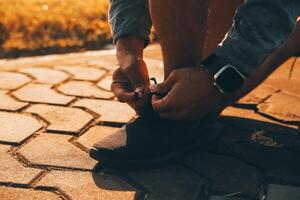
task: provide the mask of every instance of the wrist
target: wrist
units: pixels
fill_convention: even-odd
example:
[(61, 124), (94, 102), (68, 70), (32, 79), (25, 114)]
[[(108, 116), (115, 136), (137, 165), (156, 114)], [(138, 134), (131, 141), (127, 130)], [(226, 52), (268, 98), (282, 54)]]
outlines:
[(214, 54), (212, 54), (202, 62), (202, 64), (204, 68), (213, 78), (215, 87), (218, 88), (219, 91), (226, 96), (230, 96), (237, 92), (243, 85), (245, 80), (245, 76), (236, 68), (232, 65), (228, 63), (223, 59)]
[(133, 57), (141, 58), (143, 57), (144, 41), (140, 38), (136, 36), (127, 36), (125, 37), (119, 38), (116, 43), (116, 55), (118, 60), (129, 55), (130, 55)]

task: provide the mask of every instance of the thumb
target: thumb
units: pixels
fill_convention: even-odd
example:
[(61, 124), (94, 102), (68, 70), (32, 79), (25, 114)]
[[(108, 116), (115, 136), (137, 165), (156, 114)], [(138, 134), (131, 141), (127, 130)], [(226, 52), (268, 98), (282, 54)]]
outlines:
[(163, 82), (159, 84), (151, 85), (149, 87), (150, 91), (155, 94), (165, 94), (169, 92), (175, 83), (175, 79), (171, 77), (168, 78)]

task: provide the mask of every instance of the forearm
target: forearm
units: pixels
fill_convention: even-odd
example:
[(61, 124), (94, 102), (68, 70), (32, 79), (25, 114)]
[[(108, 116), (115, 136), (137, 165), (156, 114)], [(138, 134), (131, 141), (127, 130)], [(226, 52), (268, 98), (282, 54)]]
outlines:
[(293, 33), (282, 47), (278, 49), (265, 59), (265, 60), (254, 72), (246, 81), (246, 82), (242, 89), (237, 93), (232, 101), (236, 101), (247, 94), (248, 93), (257, 86), (263, 81), (274, 71), (282, 64), (287, 60), (296, 54), (300, 52), (300, 18), (299, 16), (296, 27)]
[(117, 57), (121, 56), (124, 54), (133, 54), (137, 56), (142, 58), (143, 57), (144, 41), (138, 37), (134, 36), (125, 36), (127, 37), (120, 38), (116, 43), (116, 45)]
[(244, 75), (249, 76), (261, 65), (267, 56), (283, 45), (293, 30), (295, 23), (300, 11), (300, 0), (248, 0), (244, 5), (239, 8), (235, 16), (233, 25), (223, 41), (217, 48), (215, 52), (218, 56), (222, 58), (238, 68)]
[(284, 62), (291, 57), (292, 53), (291, 55), (286, 49), (286, 46), (283, 47), (277, 50), (267, 57), (261, 65), (256, 69), (255, 70), (250, 77), (246, 78), (245, 82), (241, 89), (240, 89), (234, 94), (228, 96), (224, 96), (222, 100), (218, 106), (216, 110), (216, 113), (220, 113), (229, 105), (236, 102), (240, 99), (245, 96), (254, 89), (261, 83), (274, 71)]
[(291, 54), (284, 48), (280, 48), (267, 57), (263, 63), (253, 72), (251, 76), (247, 78), (244, 85), (234, 96), (230, 101), (231, 102), (235, 102), (239, 100), (241, 98), (246, 95), (259, 85), (261, 83), (284, 62), (291, 57)]

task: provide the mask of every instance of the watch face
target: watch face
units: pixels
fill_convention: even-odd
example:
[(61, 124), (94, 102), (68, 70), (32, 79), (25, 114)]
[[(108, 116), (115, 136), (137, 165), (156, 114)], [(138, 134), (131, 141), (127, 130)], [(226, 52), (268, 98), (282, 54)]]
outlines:
[(218, 75), (215, 81), (215, 84), (225, 93), (233, 93), (237, 91), (243, 84), (244, 82), (244, 78), (235, 68), (231, 66), (226, 66), (228, 67), (224, 67), (223, 71)]

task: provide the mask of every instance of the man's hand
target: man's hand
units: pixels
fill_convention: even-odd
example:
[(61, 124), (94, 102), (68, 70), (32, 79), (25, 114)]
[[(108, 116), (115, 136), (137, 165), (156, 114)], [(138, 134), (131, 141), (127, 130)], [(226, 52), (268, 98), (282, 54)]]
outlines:
[(152, 103), (153, 109), (159, 113), (161, 117), (166, 118), (183, 121), (200, 119), (213, 112), (219, 109), (222, 100), (222, 96), (220, 92), (215, 88), (213, 84), (213, 80), (206, 70), (200, 67), (189, 67), (175, 70), (174, 70), (164, 82), (160, 84), (156, 85), (151, 85), (150, 88), (151, 92), (161, 94), (168, 94), (164, 97), (159, 99), (158, 95), (152, 95)]
[(125, 102), (129, 104), (139, 115), (143, 110), (147, 100), (145, 88), (149, 85), (149, 77), (146, 65), (143, 59), (144, 41), (138, 38), (133, 36), (121, 38), (117, 41), (117, 53), (118, 67), (115, 71), (113, 75), (113, 82), (111, 86), (111, 90), (116, 96), (120, 102)]

